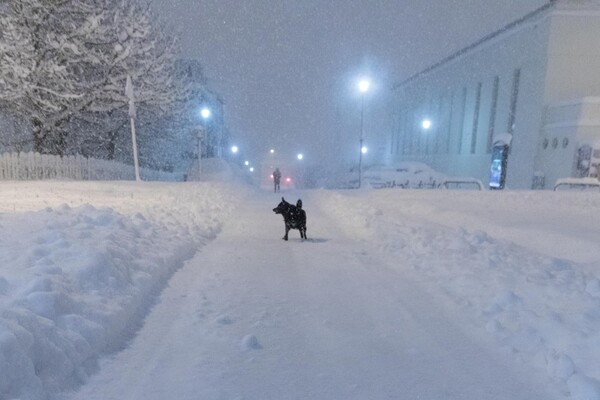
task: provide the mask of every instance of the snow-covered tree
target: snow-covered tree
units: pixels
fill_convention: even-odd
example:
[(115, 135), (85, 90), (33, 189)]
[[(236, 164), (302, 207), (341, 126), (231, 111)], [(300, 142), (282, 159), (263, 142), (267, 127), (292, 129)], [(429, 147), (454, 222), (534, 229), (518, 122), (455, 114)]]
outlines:
[[(165, 30), (152, 14), (147, 3), (136, 1), (114, 0), (103, 0), (104, 6), (112, 11), (100, 14), (94, 37), (88, 39), (87, 47), (93, 60), (87, 73), (97, 80), (96, 85), (103, 88), (94, 93), (94, 98), (78, 117), (79, 123), (87, 124), (96, 135), (83, 137), (88, 146), (97, 147), (93, 151), (105, 154), (107, 158), (116, 158), (119, 148), (119, 140), (128, 121), (124, 85), (129, 74), (132, 78), (135, 89), (137, 109), (146, 111), (139, 114), (147, 119), (158, 118), (164, 111), (177, 112), (174, 106), (177, 99), (186, 97), (185, 88), (177, 87), (173, 82), (177, 46), (174, 38), (164, 34)], [(140, 139), (145, 139), (142, 130)], [(92, 150), (86, 147), (85, 152)]]
[[(126, 110), (127, 100), (124, 90), (127, 75), (132, 76), (139, 106), (151, 109), (156, 114), (169, 108), (180, 95), (173, 84), (173, 67), (177, 49), (175, 40), (164, 33), (145, 0), (13, 0), (2, 8), (0, 46), (3, 55), (0, 59), (0, 74), (5, 78), (0, 84), (4, 92), (0, 97), (4, 107), (28, 119), (32, 125), (34, 150), (46, 153), (65, 154), (68, 143), (81, 143), (92, 141), (105, 144), (113, 155), (116, 140), (114, 127), (122, 126), (127, 119)], [(103, 130), (72, 130), (73, 126), (109, 126)], [(104, 134), (95, 138), (85, 137), (89, 132)]]
[(24, 28), (23, 30), (16, 17), (10, 12), (9, 3), (3, 0), (0, 4), (0, 99), (6, 101), (13, 101), (20, 98), (23, 94), (24, 90), (24, 84), (34, 67), (34, 48), (29, 36)]

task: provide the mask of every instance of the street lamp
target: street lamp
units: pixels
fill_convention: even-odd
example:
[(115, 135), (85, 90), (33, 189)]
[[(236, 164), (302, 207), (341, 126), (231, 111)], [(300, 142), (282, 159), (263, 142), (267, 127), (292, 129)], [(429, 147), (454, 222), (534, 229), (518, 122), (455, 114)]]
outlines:
[(303, 154), (301, 153), (300, 152), (297, 156), (298, 161), (299, 160), (302, 160), (303, 158)]
[(358, 188), (362, 187), (361, 186), (362, 168), (362, 163), (364, 130), (364, 97), (365, 93), (369, 90), (370, 85), (370, 81), (366, 79), (361, 79), (358, 84), (358, 88), (361, 93), (361, 116), (360, 139), (359, 155), (358, 178)]
[(200, 113), (203, 119), (207, 119), (211, 116), (211, 112), (209, 108), (205, 107), (201, 109)]
[(432, 124), (431, 120), (427, 119), (424, 119), (422, 122), (422, 128), (425, 130), (429, 130), (431, 128)]
[(237, 154), (239, 150), (238, 146), (235, 145), (231, 147), (231, 151), (233, 154)]
[(199, 178), (202, 171), (201, 159), (202, 155), (202, 141), (204, 137), (206, 129), (205, 128), (205, 121), (210, 118), (211, 112), (209, 108), (203, 107), (200, 111), (201, 116), (204, 121), (198, 128), (197, 136), (198, 142), (198, 166)]

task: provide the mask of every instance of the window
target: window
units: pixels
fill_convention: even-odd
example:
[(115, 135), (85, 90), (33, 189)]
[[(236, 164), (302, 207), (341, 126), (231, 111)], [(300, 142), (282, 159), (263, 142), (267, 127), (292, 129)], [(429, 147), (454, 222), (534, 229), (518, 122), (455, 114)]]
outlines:
[(434, 154), (438, 154), (440, 151), (440, 143), (441, 139), (440, 134), (441, 130), (437, 127), (442, 124), (443, 114), (443, 110), (444, 96), (440, 94), (438, 105), (436, 120), (439, 121), (436, 125), (435, 123), (433, 134), (435, 135), (434, 140)]
[(450, 97), (449, 112), (447, 129), (446, 142), (446, 154), (450, 154), (450, 148), (452, 129), (453, 118), (454, 108), (454, 93), (451, 93)]
[(396, 124), (396, 128), (394, 132), (391, 137), (390, 149), (390, 153), (391, 155), (398, 154), (399, 145), (400, 141), (400, 137), (402, 133), (402, 122), (403, 116), (401, 111), (398, 115)]
[(509, 111), (507, 133), (514, 134), (516, 115), (516, 110), (519, 90), (521, 69), (515, 69), (513, 76), (510, 107)]
[(463, 136), (464, 122), (466, 110), (467, 92), (467, 88), (463, 86), (462, 97), (462, 101), (461, 114), (459, 123), (458, 142), (458, 154), (461, 154)]
[(499, 78), (497, 75), (494, 79), (493, 83), (492, 96), (490, 110), (490, 115), (488, 132), (487, 151), (490, 154), (493, 144), (493, 139), (495, 127), (496, 114), (497, 110), (497, 104), (499, 88)]
[(481, 98), (482, 84), (480, 81), (477, 86), (475, 106), (473, 120), (473, 124), (471, 140), (471, 144), (470, 153), (475, 155), (476, 149), (479, 118), (480, 106)]

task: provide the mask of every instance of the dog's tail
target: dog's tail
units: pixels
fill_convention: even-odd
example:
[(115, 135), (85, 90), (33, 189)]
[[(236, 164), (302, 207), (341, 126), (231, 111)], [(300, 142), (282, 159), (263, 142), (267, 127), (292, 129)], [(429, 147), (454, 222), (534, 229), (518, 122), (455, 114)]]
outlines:
[(296, 204), (296, 207), (301, 208), (302, 208), (302, 200), (300, 199), (299, 198)]

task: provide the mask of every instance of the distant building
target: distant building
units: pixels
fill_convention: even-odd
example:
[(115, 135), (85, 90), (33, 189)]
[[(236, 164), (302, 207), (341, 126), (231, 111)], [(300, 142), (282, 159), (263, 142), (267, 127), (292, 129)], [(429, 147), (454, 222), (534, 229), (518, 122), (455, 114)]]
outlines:
[[(506, 186), (513, 189), (552, 187), (557, 178), (593, 176), (598, 172), (594, 165), (600, 164), (600, 35), (600, 0), (553, 0), (538, 9), (479, 40), (394, 86), (395, 123), (390, 143), (389, 154), (394, 161), (421, 161), (448, 175), (472, 176), (488, 183), (491, 174), (492, 150), (497, 139), (511, 138), (506, 167)], [(431, 121), (427, 130), (425, 120)]]

